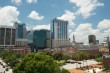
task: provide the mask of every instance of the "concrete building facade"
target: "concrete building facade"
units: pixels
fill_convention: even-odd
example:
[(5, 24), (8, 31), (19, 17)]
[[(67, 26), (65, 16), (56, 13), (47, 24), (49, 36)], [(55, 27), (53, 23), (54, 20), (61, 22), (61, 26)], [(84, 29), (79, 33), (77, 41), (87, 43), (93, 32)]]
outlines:
[(1, 24), (0, 29), (0, 46), (1, 48), (6, 47), (14, 47), (15, 45), (15, 39), (16, 31), (15, 27), (11, 26), (2, 26)]

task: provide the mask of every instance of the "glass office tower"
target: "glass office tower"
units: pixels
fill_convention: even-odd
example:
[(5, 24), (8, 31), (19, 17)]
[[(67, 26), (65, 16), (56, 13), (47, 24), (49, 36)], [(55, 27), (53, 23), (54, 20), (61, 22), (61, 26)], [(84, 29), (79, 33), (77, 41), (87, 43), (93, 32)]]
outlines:
[(28, 40), (27, 39), (27, 35), (26, 24), (22, 23), (15, 22), (14, 27), (15, 25), (16, 31), (16, 46), (27, 46)]
[(16, 38), (22, 39), (27, 38), (26, 33), (27, 33), (26, 29), (26, 25), (23, 23), (14, 22), (16, 23), (14, 25), (16, 29)]
[(60, 20), (55, 18), (55, 19), (52, 20), (51, 27), (52, 39), (60, 39), (67, 40), (68, 38), (68, 21)]
[(48, 44), (50, 43), (48, 42), (50, 39), (50, 31), (49, 30), (45, 30), (41, 29), (43, 30), (35, 30), (33, 33), (33, 46), (37, 49), (44, 49), (49, 48)]
[(68, 21), (66, 21), (58, 19), (57, 20), (56, 18), (52, 20), (51, 23), (51, 47), (53, 48), (57, 48), (63, 46), (67, 46), (69, 41), (68, 40)]

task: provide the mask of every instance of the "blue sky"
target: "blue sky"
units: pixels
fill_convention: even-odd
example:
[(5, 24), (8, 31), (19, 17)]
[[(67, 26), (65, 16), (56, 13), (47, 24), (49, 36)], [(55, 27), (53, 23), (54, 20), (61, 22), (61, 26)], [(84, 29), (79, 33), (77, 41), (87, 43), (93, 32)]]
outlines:
[(69, 37), (70, 37), (72, 41), (72, 38), (73, 34), (75, 35), (76, 39), (76, 41), (81, 42), (89, 43), (87, 42), (89, 41), (84, 41), (88, 39), (88, 35), (92, 34), (96, 35), (97, 39), (98, 40), (103, 41), (105, 36), (109, 36), (110, 30), (110, 0), (0, 0), (0, 25), (13, 25), (14, 20), (15, 21), (18, 21), (23, 22), (27, 24), (27, 28), (30, 29), (30, 27), (33, 27), (34, 31), (36, 29), (50, 29), (50, 22), (53, 18), (57, 18), (70, 21), (69, 22)]

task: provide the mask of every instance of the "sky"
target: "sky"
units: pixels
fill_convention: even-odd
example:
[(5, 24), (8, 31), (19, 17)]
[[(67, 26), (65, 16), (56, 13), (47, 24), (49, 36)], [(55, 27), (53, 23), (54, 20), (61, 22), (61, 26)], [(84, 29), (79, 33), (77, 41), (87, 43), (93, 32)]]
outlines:
[(107, 39), (103, 38), (110, 35), (110, 0), (0, 0), (0, 25), (4, 25), (11, 26), (17, 21), (17, 22), (26, 23), (27, 27), (28, 30), (33, 29), (33, 30), (44, 29), (50, 29), (51, 20), (55, 18), (66, 20), (70, 21), (69, 22), (69, 27), (68, 25), (69, 31), (69, 37), (72, 41), (73, 34), (75, 36), (75, 40), (78, 42), (83, 42), (86, 44), (88, 44), (88, 35), (96, 35), (96, 39), (100, 41), (100, 43)]

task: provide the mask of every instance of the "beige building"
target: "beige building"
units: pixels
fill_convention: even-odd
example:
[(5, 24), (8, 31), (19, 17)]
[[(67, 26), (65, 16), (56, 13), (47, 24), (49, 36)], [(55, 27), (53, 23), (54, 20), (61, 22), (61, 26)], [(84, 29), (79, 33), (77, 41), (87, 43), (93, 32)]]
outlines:
[(70, 41), (68, 40), (57, 40), (53, 39), (52, 42), (53, 49), (54, 48), (64, 47), (65, 45), (65, 47), (69, 45), (70, 43)]
[(99, 47), (99, 52), (105, 54), (109, 53), (109, 49), (106, 47), (106, 43), (102, 43)]
[(16, 46), (27, 46), (28, 40), (29, 39), (16, 39)]
[(50, 40), (46, 40), (46, 47), (49, 48), (51, 47), (51, 41)]

